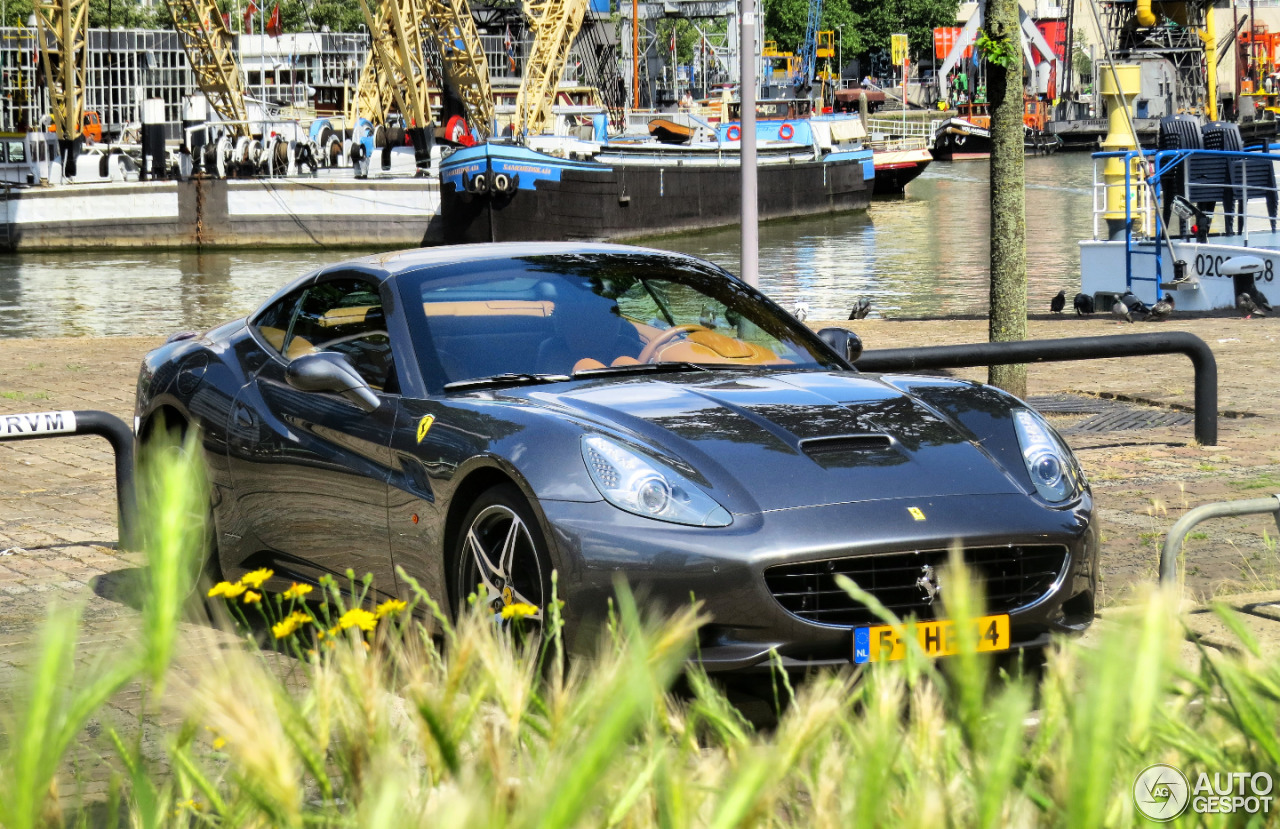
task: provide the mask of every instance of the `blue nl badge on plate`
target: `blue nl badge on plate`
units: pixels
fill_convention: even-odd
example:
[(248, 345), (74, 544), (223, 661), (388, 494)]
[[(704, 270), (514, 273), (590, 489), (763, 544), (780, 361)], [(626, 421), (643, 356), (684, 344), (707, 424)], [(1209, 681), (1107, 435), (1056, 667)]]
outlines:
[(870, 657), (870, 629), (865, 627), (854, 629), (854, 660), (855, 664), (860, 664), (868, 662)]

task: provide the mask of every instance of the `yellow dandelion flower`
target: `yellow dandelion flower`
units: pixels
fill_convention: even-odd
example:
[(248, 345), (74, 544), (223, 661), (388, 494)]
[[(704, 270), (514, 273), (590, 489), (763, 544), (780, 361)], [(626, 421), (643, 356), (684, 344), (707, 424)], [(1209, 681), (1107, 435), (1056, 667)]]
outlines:
[(377, 618), (373, 613), (361, 608), (355, 608), (346, 612), (338, 621), (338, 627), (344, 630), (353, 627), (357, 627), (365, 631), (371, 631), (376, 627)]
[(223, 580), (208, 590), (207, 595), (209, 597), (216, 597), (225, 595), (227, 590), (231, 589), (233, 585)]
[(271, 578), (274, 574), (272, 570), (265, 568), (259, 568), (259, 569), (248, 573), (241, 577), (240, 582), (243, 586), (254, 588), (260, 588), (264, 582)]
[(241, 583), (232, 584), (228, 584), (224, 582), (225, 588), (220, 585), (214, 588), (216, 590), (221, 587), (223, 588), (218, 593), (210, 592), (210, 595), (220, 595), (228, 599), (233, 599), (238, 597), (246, 591), (247, 587)]
[(213, 741), (212, 746), (214, 750), (220, 750), (225, 747), (227, 742), (224, 737), (218, 736)]
[[(284, 638), (292, 634), (300, 627), (311, 622), (311, 617), (307, 614), (299, 611), (295, 611), (273, 626), (272, 630), (275, 638), (279, 639)], [(323, 637), (323, 630), (321, 634)]]
[(245, 604), (250, 604), (259, 603), (262, 597), (261, 593), (255, 592), (249, 589), (244, 595), (243, 600)]
[(390, 599), (377, 606), (376, 611), (376, 618), (380, 619), (388, 615), (398, 614), (407, 608), (407, 602), (396, 599)]
[(539, 611), (538, 607), (522, 602), (518, 602), (504, 606), (501, 611), (501, 618), (506, 619), (530, 617), (536, 615)]
[(301, 599), (313, 590), (312, 586), (303, 584), (293, 583), (290, 588), (283, 593), (282, 598), (286, 600)]

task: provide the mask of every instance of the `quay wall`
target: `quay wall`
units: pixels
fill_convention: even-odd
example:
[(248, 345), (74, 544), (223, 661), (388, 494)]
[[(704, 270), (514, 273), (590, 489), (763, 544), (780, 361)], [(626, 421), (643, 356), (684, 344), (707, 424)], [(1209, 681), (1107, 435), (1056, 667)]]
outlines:
[(120, 184), (112, 183), (74, 185), (0, 191), (0, 250), (21, 251), (109, 248), (182, 248), (293, 247), (321, 244), (327, 247), (414, 247), (439, 241), (440, 194), (437, 182), (426, 179), (335, 181), (321, 179), (200, 179)]

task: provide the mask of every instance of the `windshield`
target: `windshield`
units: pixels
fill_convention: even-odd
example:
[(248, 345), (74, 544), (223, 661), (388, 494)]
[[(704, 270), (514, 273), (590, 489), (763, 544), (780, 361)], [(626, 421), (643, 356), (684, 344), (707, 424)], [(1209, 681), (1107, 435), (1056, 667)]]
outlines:
[(740, 283), (708, 265), (652, 254), (593, 253), (548, 255), (470, 263), (407, 274), (398, 278), (417, 354), (429, 387), (438, 388), (450, 383), (502, 375), (567, 375), (667, 363), (703, 366), (711, 368), (781, 366), (795, 369), (839, 367), (816, 346), (814, 337)]

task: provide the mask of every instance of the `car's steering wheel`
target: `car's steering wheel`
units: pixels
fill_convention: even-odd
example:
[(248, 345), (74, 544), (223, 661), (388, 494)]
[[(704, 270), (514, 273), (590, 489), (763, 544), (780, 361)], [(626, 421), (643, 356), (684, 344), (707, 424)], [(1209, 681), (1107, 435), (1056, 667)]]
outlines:
[(701, 330), (711, 330), (702, 325), (696, 324), (683, 324), (673, 326), (660, 333), (643, 348), (638, 358), (639, 363), (655, 362), (655, 358), (660, 349), (678, 336)]

